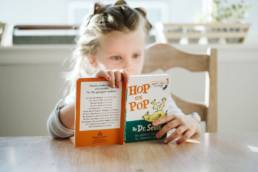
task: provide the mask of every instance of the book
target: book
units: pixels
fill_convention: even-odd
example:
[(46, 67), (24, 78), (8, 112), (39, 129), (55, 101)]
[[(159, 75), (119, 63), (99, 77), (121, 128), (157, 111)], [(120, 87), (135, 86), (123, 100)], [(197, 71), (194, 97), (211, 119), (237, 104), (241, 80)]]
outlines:
[(125, 139), (124, 137), (125, 142), (130, 142), (146, 140), (151, 140), (156, 139), (156, 133), (161, 129), (161, 125), (153, 127), (152, 122), (159, 118), (167, 115), (168, 107), (168, 98), (170, 94), (169, 87), (169, 74), (156, 74), (154, 75), (139, 75), (129, 77), (128, 82), (126, 88), (127, 88), (126, 99), (126, 111), (125, 115), (126, 120), (125, 129)]
[(168, 107), (168, 97), (170, 96), (169, 87), (169, 74), (154, 74), (152, 75), (130, 75), (127, 82), (122, 82), (121, 88), (113, 88), (109, 86), (107, 81), (103, 78), (81, 78), (77, 80), (76, 90), (75, 135), (74, 143), (76, 147), (85, 146), (105, 145), (110, 144), (122, 144), (131, 142), (156, 139), (155, 135), (160, 130), (162, 126), (153, 126), (152, 122), (159, 118), (167, 115)]
[(123, 137), (124, 139), (124, 116), (125, 92), (125, 84), (123, 84), (121, 89), (113, 88), (109, 86), (107, 81), (103, 78), (81, 78), (77, 80), (76, 87), (76, 92), (75, 133), (74, 142), (76, 147), (83, 146), (90, 146), (108, 144), (123, 144), (124, 142)]

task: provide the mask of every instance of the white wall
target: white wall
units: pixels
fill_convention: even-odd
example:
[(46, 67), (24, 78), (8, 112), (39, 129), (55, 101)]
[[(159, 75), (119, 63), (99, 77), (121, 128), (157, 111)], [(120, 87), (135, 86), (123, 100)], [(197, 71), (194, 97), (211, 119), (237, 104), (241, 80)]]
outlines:
[(70, 56), (72, 48), (47, 48), (42, 47), (36, 48), (0, 48), (0, 136), (33, 135), (47, 135), (46, 124), (49, 114), (56, 104), (58, 99), (62, 97), (63, 93), (64, 85), (63, 77), (64, 67), (62, 64), (65, 58)]
[(8, 65), (0, 67), (0, 76), (1, 80), (0, 85), (0, 133), (1, 136), (24, 135), (46, 135), (46, 123), (47, 117), (51, 109), (56, 103), (57, 95), (59, 95), (61, 86), (60, 71), (60, 66), (52, 64), (44, 65), (45, 64), (37, 65), (33, 65), (26, 64), (22, 65)]
[[(43, 2), (39, 0), (25, 0), (21, 1), (17, 0), (0, 0), (0, 20), (7, 22), (10, 24), (65, 24), (69, 23), (69, 9), (73, 3), (80, 2), (85, 3), (85, 6), (89, 6), (89, 2), (94, 2), (94, 0), (77, 0), (73, 1), (69, 0), (54, 0), (56, 1), (46, 0)], [(209, 0), (179, 0), (162, 0), (159, 2), (165, 2), (169, 11), (168, 18), (170, 22), (191, 22), (195, 21), (202, 16), (205, 11), (204, 3)], [(249, 38), (251, 42), (258, 43), (258, 17), (257, 13), (258, 9), (258, 0), (246, 0), (244, 1), (252, 5), (252, 7), (247, 18), (247, 22), (252, 23), (252, 25), (248, 39)], [(133, 2), (139, 2), (140, 0), (129, 0), (129, 4)], [(228, 2), (238, 2), (241, 0), (228, 0)], [(142, 7), (146, 7), (145, 1), (141, 0), (143, 3)], [(156, 1), (154, 0), (147, 0), (150, 1)]]
[[(258, 46), (249, 46), (241, 45), (239, 46), (218, 46), (218, 117), (218, 128), (219, 132), (254, 132), (258, 131), (258, 127), (257, 123), (258, 119), (258, 70)], [(185, 76), (181, 74), (174, 77), (176, 79), (175, 83), (176, 85), (174, 90), (187, 99), (199, 101), (204, 101), (204, 94), (199, 89), (203, 90), (204, 80), (205, 76), (199, 75), (194, 79), (186, 78), (190, 80), (188, 81), (180, 79)], [(184, 50), (191, 52), (204, 52), (205, 48), (198, 46), (179, 46)]]
[(243, 133), (247, 131), (250, 132), (258, 132), (258, 127), (257, 123), (258, 119), (258, 67), (258, 49), (247, 49), (245, 50), (240, 48), (229, 51), (221, 51), (219, 54), (220, 62), (218, 66), (218, 103), (219, 125), (219, 131), (231, 131)]
[[(0, 20), (8, 21), (8, 23), (14, 23), (12, 24), (21, 23), (68, 23), (68, 17), (69, 7), (74, 3), (81, 2), (85, 4), (85, 6), (89, 6), (89, 3), (94, 2), (94, 0), (77, 0), (73, 1), (69, 0), (57, 0), (53, 1), (49, 0), (45, 0), (44, 3), (39, 0), (25, 0), (21, 1), (17, 0), (1, 0), (0, 11)], [(169, 10), (169, 17), (171, 21), (181, 22), (185, 22), (192, 21), (200, 15), (202, 11), (202, 0), (192, 0), (190, 7), (187, 0), (178, 1), (174, 0), (162, 0), (159, 2), (167, 2), (168, 4), (167, 6)], [(136, 2), (143, 2), (142, 5), (143, 7), (146, 6), (146, 1), (142, 0), (130, 0), (127, 2), (133, 4)], [(157, 0), (147, 0), (154, 2)], [(99, 0), (102, 1), (108, 1), (108, 0)], [(115, 2), (112, 0), (110, 0), (111, 2)], [(188, 11), (187, 13), (184, 11)]]

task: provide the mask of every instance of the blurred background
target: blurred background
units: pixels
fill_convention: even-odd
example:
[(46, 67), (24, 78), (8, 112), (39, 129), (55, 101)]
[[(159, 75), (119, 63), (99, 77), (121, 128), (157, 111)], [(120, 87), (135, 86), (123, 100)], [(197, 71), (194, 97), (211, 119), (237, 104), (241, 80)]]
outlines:
[[(89, 0), (57, 0), (53, 1), (47, 0), (43, 1), (35, 0), (0, 0), (0, 130), (0, 136), (22, 136), (47, 135), (46, 122), (49, 114), (63, 94), (64, 84), (63, 73), (67, 67), (65, 60), (70, 58), (74, 47), (74, 40), (78, 26), (86, 14), (91, 11), (95, 1)], [(150, 20), (154, 26), (149, 39), (149, 43), (160, 42), (165, 42), (185, 51), (195, 53), (205, 53), (208, 47), (218, 48), (218, 132), (254, 132), (258, 130), (258, 76), (258, 1), (252, 0), (183, 0), (179, 1), (173, 0), (127, 0), (128, 4), (134, 7), (144, 7)], [(205, 101), (205, 74), (200, 73), (192, 74), (184, 70), (177, 69), (169, 72), (173, 78), (172, 91), (186, 99), (201, 102)], [(99, 1), (105, 3), (114, 3), (114, 1)]]

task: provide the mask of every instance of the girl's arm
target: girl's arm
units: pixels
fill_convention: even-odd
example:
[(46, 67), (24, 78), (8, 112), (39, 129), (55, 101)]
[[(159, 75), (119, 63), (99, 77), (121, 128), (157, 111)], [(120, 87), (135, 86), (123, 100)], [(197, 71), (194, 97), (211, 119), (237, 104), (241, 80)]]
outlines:
[(75, 113), (74, 115), (75, 111), (75, 105), (76, 104), (72, 103), (70, 104), (69, 104), (63, 107), (60, 111), (59, 116), (60, 120), (66, 128), (73, 129), (74, 129), (74, 119)]
[(64, 105), (63, 100), (60, 100), (57, 104), (54, 109), (51, 113), (48, 119), (47, 124), (47, 128), (49, 132), (50, 135), (54, 138), (68, 138), (74, 135), (74, 112), (74, 105), (72, 104), (68, 105)]

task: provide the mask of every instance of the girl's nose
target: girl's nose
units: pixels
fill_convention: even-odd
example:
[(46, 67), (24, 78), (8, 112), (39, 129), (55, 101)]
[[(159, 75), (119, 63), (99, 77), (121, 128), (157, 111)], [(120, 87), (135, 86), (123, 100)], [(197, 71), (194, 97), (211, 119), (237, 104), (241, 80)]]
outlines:
[(128, 71), (128, 72), (132, 69), (133, 65), (131, 60), (130, 59), (128, 60), (129, 59), (125, 60), (124, 67), (124, 69)]

